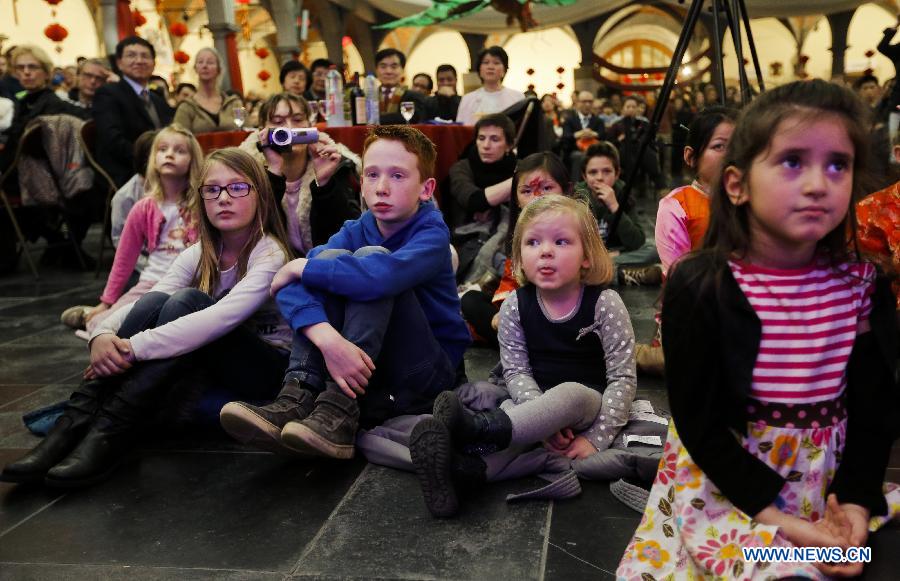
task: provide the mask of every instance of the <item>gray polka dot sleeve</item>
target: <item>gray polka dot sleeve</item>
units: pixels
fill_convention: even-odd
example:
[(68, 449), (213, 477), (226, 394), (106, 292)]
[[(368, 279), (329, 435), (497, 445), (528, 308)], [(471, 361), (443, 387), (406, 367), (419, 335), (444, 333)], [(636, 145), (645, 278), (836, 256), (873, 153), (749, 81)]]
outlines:
[(514, 291), (504, 301), (500, 310), (500, 316), (498, 330), (498, 337), (503, 374), (509, 394), (513, 401), (517, 405), (541, 396), (542, 392), (533, 376), (529, 361), (526, 341), (519, 314), (517, 295)]
[(610, 288), (602, 292), (595, 307), (595, 321), (593, 325), (581, 331), (580, 336), (593, 331), (600, 337), (604, 349), (607, 379), (600, 412), (593, 424), (583, 435), (600, 451), (607, 449), (629, 418), (629, 413), (636, 391), (636, 371), (634, 351), (635, 345), (634, 333), (627, 310), (619, 294)]

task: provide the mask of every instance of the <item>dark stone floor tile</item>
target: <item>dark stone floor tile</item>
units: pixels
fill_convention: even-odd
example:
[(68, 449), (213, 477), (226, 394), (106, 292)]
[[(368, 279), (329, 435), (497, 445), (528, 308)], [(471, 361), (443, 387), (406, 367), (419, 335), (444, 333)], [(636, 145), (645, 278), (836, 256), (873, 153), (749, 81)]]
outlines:
[(63, 499), (4, 536), (0, 548), (0, 562), (56, 563), (153, 567), (235, 569), (288, 572), (360, 472), (363, 462), (290, 461), (266, 454), (205, 453), (144, 453), (131, 455), (109, 481), (89, 489), (68, 493)]
[(545, 578), (549, 580), (611, 578), (628, 542), (640, 521), (641, 515), (627, 507), (612, 496), (606, 482), (584, 482), (582, 495), (578, 498), (554, 503)]
[(3, 573), (3, 578), (8, 581), (43, 581), (49, 579), (60, 581), (73, 581), (87, 579), (109, 581), (182, 581), (279, 581), (285, 578), (284, 574), (264, 571), (247, 571), (220, 569), (195, 569), (173, 568), (138, 567), (127, 565), (114, 565), (110, 566), (61, 564), (45, 565), (10, 563), (0, 563)]
[(466, 370), (469, 381), (486, 380), (492, 368), (496, 365), (499, 360), (499, 350), (483, 347), (472, 347), (467, 350), (465, 354), (465, 360)]
[(21, 315), (15, 315), (3, 314), (0, 318), (0, 344), (9, 343), (50, 329), (59, 325), (58, 315), (45, 314)]
[(41, 389), (43, 386), (39, 384), (24, 384), (20, 385), (0, 385), (0, 411), (5, 411), (4, 408), (17, 400), (19, 400)]
[[(42, 486), (26, 486), (0, 482), (0, 546), (6, 542), (5, 534), (16, 525), (44, 508), (62, 496), (61, 492), (48, 489)], [(0, 449), (0, 467), (19, 459), (23, 454), (23, 450), (14, 450)], [(5, 565), (0, 564), (0, 571), (5, 571)], [(6, 578), (5, 574), (0, 574), (0, 578)]]
[[(70, 394), (79, 386), (75, 383), (67, 383), (65, 384), (50, 384), (31, 392), (24, 397), (8, 404), (0, 407), (0, 412), (5, 413), (18, 412), (20, 416), (24, 413), (69, 399)], [(5, 388), (0, 388), (1, 394)]]
[(900, 523), (892, 522), (887, 525), (881, 530), (869, 536), (869, 545), (872, 549), (872, 562), (866, 566), (864, 573), (860, 578), (866, 581), (893, 581), (898, 578), (897, 567), (898, 559), (897, 555), (900, 550)]
[(370, 465), (297, 565), (292, 574), (338, 578), (467, 579), (539, 579), (542, 549), (544, 545), (548, 503), (542, 500), (508, 505), (504, 500), (505, 494), (535, 484), (530, 480), (490, 485), (464, 504), (459, 516), (449, 519), (432, 519), (424, 505), (416, 479), (412, 474)]
[(15, 345), (38, 345), (50, 349), (60, 347), (76, 348), (82, 350), (85, 356), (89, 353), (87, 341), (76, 336), (75, 331), (59, 323), (58, 317), (54, 317), (53, 321), (49, 326), (42, 330), (33, 334), (24, 337), (15, 341)]
[(18, 412), (0, 412), (0, 438), (5, 438), (11, 435), (24, 430), (24, 426), (22, 422), (22, 414)]
[(89, 362), (87, 350), (80, 346), (66, 347), (58, 347), (45, 349), (32, 345), (7, 344), (0, 347), (0, 384), (11, 385), (61, 382), (79, 375)]

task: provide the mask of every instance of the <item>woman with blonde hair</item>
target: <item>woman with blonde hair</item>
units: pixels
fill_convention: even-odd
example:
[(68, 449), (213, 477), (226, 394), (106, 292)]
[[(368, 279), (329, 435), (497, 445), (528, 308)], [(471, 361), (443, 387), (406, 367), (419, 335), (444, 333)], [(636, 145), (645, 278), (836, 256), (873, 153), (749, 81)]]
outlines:
[(174, 122), (186, 128), (194, 134), (232, 130), (236, 129), (234, 109), (244, 107), (241, 98), (235, 94), (230, 95), (221, 90), (220, 85), (222, 70), (222, 60), (215, 48), (205, 47), (196, 52), (194, 67), (198, 77), (197, 92), (192, 96), (179, 104), (175, 114)]

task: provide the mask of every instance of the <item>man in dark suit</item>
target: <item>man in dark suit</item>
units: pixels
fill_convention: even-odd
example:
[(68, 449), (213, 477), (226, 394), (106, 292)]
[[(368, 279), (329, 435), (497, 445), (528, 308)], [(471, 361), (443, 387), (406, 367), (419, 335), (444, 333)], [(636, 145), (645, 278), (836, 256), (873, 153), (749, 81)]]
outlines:
[(451, 64), (442, 64), (437, 67), (436, 77), (437, 79), (437, 89), (434, 95), (428, 98), (426, 104), (427, 110), (427, 119), (442, 118), (440, 119), (451, 121), (455, 120), (461, 98), (456, 92), (457, 80), (457, 71)]
[(413, 102), (416, 110), (409, 123), (418, 123), (426, 119), (426, 109), (425, 98), (417, 92), (409, 90), (405, 85), (400, 84), (403, 79), (406, 57), (401, 51), (391, 48), (386, 48), (377, 52), (375, 57), (376, 77), (381, 84), (379, 96), (380, 124), (402, 124), (407, 122), (400, 113), (400, 103), (405, 102)]
[(589, 91), (580, 91), (577, 95), (574, 105), (574, 111), (563, 120), (563, 134), (561, 140), (561, 149), (563, 156), (569, 160), (572, 176), (580, 175), (581, 165), (584, 158), (582, 149), (578, 147), (579, 142), (585, 145), (584, 149), (593, 142), (598, 142), (606, 139), (604, 121), (599, 117), (592, 114), (593, 96)]
[(93, 111), (97, 130), (96, 154), (98, 161), (112, 177), (117, 186), (122, 186), (133, 174), (133, 144), (143, 132), (164, 127), (171, 123), (174, 113), (167, 103), (153, 91), (147, 89), (155, 64), (155, 50), (149, 42), (137, 36), (131, 36), (120, 41), (116, 48), (116, 63), (123, 76), (118, 83), (110, 83), (98, 89), (94, 97)]

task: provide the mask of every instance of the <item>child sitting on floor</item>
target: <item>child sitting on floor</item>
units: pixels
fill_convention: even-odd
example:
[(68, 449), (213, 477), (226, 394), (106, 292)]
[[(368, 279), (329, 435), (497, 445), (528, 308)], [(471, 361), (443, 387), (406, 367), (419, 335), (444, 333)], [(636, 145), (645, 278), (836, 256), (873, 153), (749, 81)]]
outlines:
[(428, 412), (437, 394), (457, 385), (470, 336), (460, 315), (449, 245), (449, 231), (433, 201), (436, 148), (420, 131), (401, 125), (375, 126), (364, 144), (362, 192), (369, 209), (357, 220), (350, 221), (324, 245), (314, 248), (307, 257), (290, 262), (276, 276), (271, 289), (294, 331), (294, 345), (281, 393), (273, 403), (260, 407), (241, 402), (228, 403), (220, 413), (222, 427), (235, 439), (267, 450), (346, 459), (353, 456), (357, 426), (372, 427), (398, 415)]
[[(171, 125), (158, 133), (153, 141), (147, 169), (145, 196), (134, 205), (128, 213), (109, 276), (98, 305), (94, 307), (77, 306), (67, 309), (61, 316), (63, 324), (76, 329), (86, 328), (89, 335), (107, 317), (123, 306), (132, 303), (149, 291), (165, 274), (178, 255), (197, 240), (197, 197), (190, 189), (197, 181), (203, 161), (203, 152), (193, 134), (177, 125)], [(144, 249), (148, 252), (148, 259), (137, 283), (126, 292), (126, 286)]]
[(613, 268), (595, 219), (584, 202), (550, 194), (525, 206), (515, 230), (512, 249), (513, 272), (522, 286), (506, 298), (500, 312), (499, 339), (503, 374), (510, 400), (494, 411), (468, 414), (456, 392), (441, 393), (434, 404), (434, 418), (418, 422), (409, 439), (410, 454), (429, 510), (434, 516), (451, 516), (459, 505), (451, 474), (451, 448), (469, 445), (491, 445), (500, 450), (543, 442), (551, 452), (577, 461), (609, 448), (628, 420), (636, 388), (633, 347), (634, 333), (625, 307), (616, 291), (604, 287), (612, 280)]

